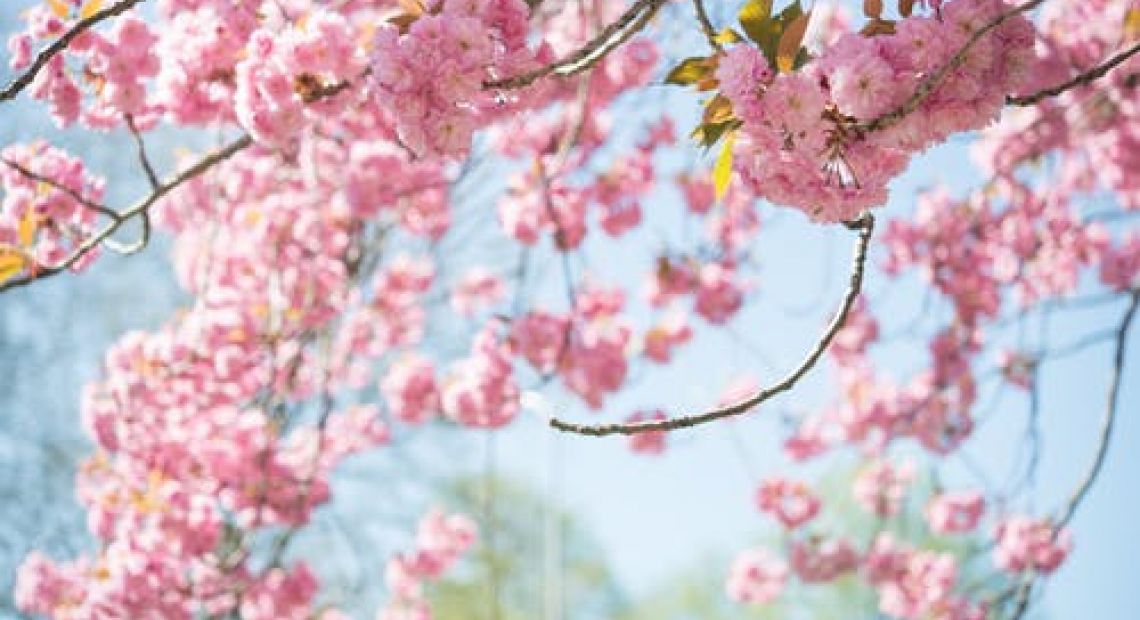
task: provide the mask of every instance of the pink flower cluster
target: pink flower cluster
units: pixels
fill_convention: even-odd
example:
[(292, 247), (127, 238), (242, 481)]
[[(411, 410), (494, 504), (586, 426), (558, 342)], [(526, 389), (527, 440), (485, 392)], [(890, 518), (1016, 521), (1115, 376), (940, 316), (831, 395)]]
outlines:
[[(1135, 128), (1140, 119), (1140, 106), (1136, 106), (1134, 77), (1140, 69), (1140, 57), (1132, 56), (1095, 81), (1066, 91), (1008, 115), (1006, 121), (984, 133), (982, 139), (974, 145), (975, 158), (989, 174), (1013, 179), (1019, 170), (1049, 152), (1056, 166), (1047, 183), (1052, 190), (1062, 192), (1109, 190), (1123, 209), (1140, 209), (1140, 158)], [(1044, 5), (1038, 30), (1040, 40), (1030, 74), (1020, 92), (1028, 94), (1066, 82), (1075, 75), (1097, 65), (1129, 46), (1128, 13), (1135, 5), (1111, 0), (1061, 0)]]
[(466, 272), (455, 285), (451, 297), (451, 307), (459, 315), (471, 317), (484, 308), (492, 306), (502, 300), (505, 295), (505, 285), (502, 279), (482, 267), (474, 267)]
[[(628, 440), (629, 449), (636, 453), (651, 455), (660, 455), (665, 451), (668, 432), (664, 431), (649, 431), (631, 435)], [(667, 419), (666, 414), (660, 410), (636, 412), (626, 419), (626, 423), (635, 423), (647, 421), (658, 421)]]
[[(4, 193), (0, 205), (0, 252), (11, 251), (25, 256), (29, 265), (25, 268), (33, 272), (37, 267), (59, 264), (75, 250), (95, 228), (99, 214), (91, 205), (100, 205), (104, 195), (104, 181), (89, 173), (81, 160), (42, 142), (25, 145), (11, 145), (0, 151), (0, 189)], [(77, 262), (72, 269), (81, 270), (96, 257), (98, 253), (92, 252)]]
[(691, 340), (693, 332), (687, 321), (687, 317), (680, 313), (672, 313), (662, 318), (645, 333), (643, 352), (645, 357), (657, 363), (666, 364), (670, 362), (673, 350)]
[(820, 539), (814, 536), (804, 540), (798, 540), (793, 543), (789, 556), (791, 566), (797, 577), (805, 583), (824, 583), (832, 581), (842, 575), (858, 568), (860, 560), (858, 553), (848, 540), (841, 538)]
[[(889, 274), (910, 267), (918, 268), (923, 277), (954, 302), (956, 313), (965, 325), (976, 325), (980, 319), (993, 319), (1001, 308), (1003, 286), (1013, 286), (1024, 306), (1051, 297), (1071, 294), (1078, 286), (1080, 269), (1098, 262), (1108, 242), (1106, 229), (1102, 225), (1083, 223), (1064, 195), (1052, 194), (1041, 195), (1017, 181), (995, 183), (990, 196), (973, 196), (963, 201), (954, 201), (941, 190), (922, 194), (913, 221), (892, 220), (884, 237), (890, 253), (885, 266)], [(1008, 208), (999, 209), (996, 198), (1004, 198)]]
[(449, 515), (434, 509), (421, 519), (416, 539), (416, 549), (412, 552), (400, 554), (390, 560), (385, 573), (385, 579), (392, 598), (388, 604), (377, 614), (377, 620), (430, 620), (432, 616), (429, 604), (424, 596), (423, 582), (440, 579), (473, 544), (477, 535), (477, 527), (471, 519), (461, 514)]
[(763, 549), (751, 549), (740, 554), (732, 564), (726, 587), (729, 598), (740, 603), (762, 605), (774, 601), (784, 589), (788, 575), (787, 564)]
[[(292, 150), (296, 147), (297, 134), (303, 129), (310, 106), (320, 89), (355, 79), (363, 70), (365, 61), (354, 43), (357, 36), (355, 28), (342, 16), (336, 13), (318, 10), (311, 13), (301, 25), (293, 25), (281, 33), (262, 28), (252, 33), (247, 44), (245, 58), (235, 66), (234, 112), (239, 123), (259, 142)], [(327, 116), (335, 104), (326, 101), (319, 104), (318, 116)]]
[(443, 413), (463, 425), (479, 428), (497, 428), (508, 424), (519, 411), (519, 391), (513, 376), (511, 347), (501, 340), (493, 324), (487, 326), (474, 337), (470, 356), (456, 363), (451, 373), (443, 380), (440, 391), (440, 400)]
[[(58, 125), (66, 127), (81, 119), (88, 127), (104, 129), (115, 127), (127, 115), (134, 117), (145, 127), (153, 124), (153, 115), (159, 108), (147, 102), (146, 80), (157, 76), (159, 61), (153, 50), (158, 38), (145, 21), (131, 14), (115, 22), (107, 34), (90, 29), (74, 39), (66, 50), (82, 63), (82, 71), (76, 72), (68, 66), (66, 54), (53, 56), (43, 71), (38, 72), (29, 92), (35, 98), (47, 102)], [(12, 56), (9, 65), (15, 69), (25, 69), (30, 64), (35, 39), (56, 38), (73, 25), (52, 14), (47, 6), (36, 6), (27, 13), (28, 31), (13, 36), (8, 43)], [(84, 111), (84, 93), (80, 84), (90, 86), (95, 97)]]
[(971, 532), (976, 529), (985, 509), (985, 501), (983, 495), (976, 491), (941, 493), (930, 500), (925, 509), (925, 516), (931, 531), (940, 534), (958, 534)]
[(1065, 529), (1058, 529), (1046, 519), (1036, 519), (1022, 515), (1013, 515), (1002, 520), (997, 527), (995, 534), (997, 545), (993, 552), (994, 562), (1000, 569), (1012, 573), (1018, 573), (1029, 570), (1045, 573), (1052, 573), (1065, 560), (1072, 546), (1071, 534)]
[(949, 74), (914, 111), (886, 129), (865, 133), (856, 126), (892, 112), (916, 92), (923, 80), (948, 62), (973, 34), (1011, 7), (998, 0), (957, 0), (944, 4), (936, 17), (914, 16), (900, 20), (893, 34), (871, 37), (855, 33), (845, 34), (797, 72), (776, 74), (758, 49), (750, 44), (737, 45), (720, 58), (716, 74), (721, 92), (731, 100), (735, 115), (743, 122), (742, 139), (737, 142), (735, 166), (751, 191), (777, 204), (796, 207), (816, 221), (833, 222), (852, 219), (864, 209), (885, 203), (888, 182), (904, 170), (911, 154), (943, 140), (955, 132), (979, 128), (990, 122), (1003, 104), (1004, 95), (1017, 89), (1024, 79), (1032, 52), (1034, 27), (1022, 16), (1012, 17), (979, 40), (967, 53), (967, 62)]
[(896, 466), (888, 461), (879, 461), (870, 465), (859, 474), (854, 483), (853, 490), (856, 499), (865, 510), (880, 517), (890, 517), (899, 512), (909, 486), (915, 480), (915, 472), (912, 465), (908, 463)]
[(814, 518), (819, 512), (822, 502), (805, 483), (793, 481), (782, 478), (773, 478), (762, 482), (756, 494), (756, 504), (761, 511), (772, 514), (784, 527), (790, 530), (798, 528)]
[(589, 287), (579, 292), (572, 312), (568, 315), (559, 315), (540, 310), (530, 311), (512, 325), (512, 341), (518, 354), (541, 373), (558, 373), (567, 388), (583, 399), (588, 406), (595, 409), (601, 407), (605, 396), (620, 389), (624, 384), (628, 370), (627, 352), (632, 336), (632, 328), (619, 314), (624, 304), (624, 296), (620, 289)]
[(416, 18), (404, 34), (395, 24), (384, 25), (377, 32), (372, 53), (372, 80), (376, 98), (394, 114), (400, 141), (417, 154), (456, 157), (466, 154), (473, 134), (497, 105), (495, 94), (482, 88), (484, 81), (511, 76), (530, 66), (535, 60), (527, 45), (529, 7), (521, 0), (447, 0), (433, 3), (432, 10)]
[(435, 377), (435, 369), (431, 362), (421, 355), (410, 353), (390, 364), (380, 384), (380, 390), (386, 400), (392, 414), (398, 419), (409, 424), (421, 424), (438, 415), (440, 408), (439, 392)]
[(540, 162), (525, 172), (514, 175), (507, 193), (499, 202), (498, 212), (503, 231), (524, 245), (535, 245), (544, 233), (549, 234), (558, 249), (568, 251), (577, 249), (589, 231), (588, 212), (591, 207), (596, 208), (599, 227), (610, 237), (619, 237), (641, 224), (641, 199), (649, 194), (656, 180), (652, 157), (655, 150), (672, 137), (661, 137), (659, 129), (651, 128), (650, 135), (629, 155), (618, 159), (606, 170), (584, 185), (572, 185), (561, 179), (569, 170), (560, 170), (557, 178), (551, 178), (551, 172)]
[(863, 561), (863, 573), (868, 582), (876, 586), (879, 596), (879, 611), (892, 617), (914, 620), (933, 618), (941, 620), (986, 620), (987, 610), (985, 603), (974, 603), (954, 593), (958, 579), (958, 563), (952, 554), (915, 550), (897, 541), (889, 534), (879, 534), (874, 540)]

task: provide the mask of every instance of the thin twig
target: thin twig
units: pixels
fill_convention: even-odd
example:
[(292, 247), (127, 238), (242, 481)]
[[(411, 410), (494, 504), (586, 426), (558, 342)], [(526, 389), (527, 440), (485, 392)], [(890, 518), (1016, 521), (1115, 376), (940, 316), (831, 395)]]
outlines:
[(1075, 87), (1087, 85), (1105, 75), (1114, 68), (1140, 51), (1140, 41), (1131, 47), (1120, 52), (1104, 63), (1090, 70), (1077, 75), (1065, 82), (1050, 88), (1045, 89), (1027, 96), (1007, 96), (1006, 103), (1010, 105), (1023, 106), (1033, 105), (1046, 98), (1053, 97)]
[(715, 50), (719, 52), (723, 50), (723, 46), (717, 41), (717, 32), (711, 21), (704, 4), (703, 0), (693, 0), (696, 16), (701, 29), (711, 47)]
[(864, 123), (857, 124), (854, 129), (859, 132), (870, 133), (891, 127), (916, 110), (952, 72), (958, 68), (966, 61), (968, 52), (984, 36), (1011, 18), (1031, 10), (1042, 4), (1045, 0), (1031, 0), (1011, 10), (999, 15), (977, 30), (948, 62), (920, 83), (913, 94), (903, 103), (894, 109)]
[(848, 288), (840, 306), (825, 330), (798, 366), (777, 383), (762, 389), (740, 401), (700, 413), (661, 420), (650, 420), (633, 423), (621, 423), (590, 425), (570, 423), (554, 417), (548, 420), (549, 426), (560, 431), (591, 436), (604, 436), (616, 434), (629, 435), (652, 431), (669, 431), (696, 426), (716, 420), (740, 415), (777, 395), (790, 389), (814, 367), (844, 324), (862, 288), (868, 249), (874, 226), (874, 218), (870, 213), (866, 213), (849, 226), (859, 231)]
[(67, 32), (44, 49), (37, 55), (27, 70), (16, 78), (0, 92), (0, 103), (13, 99), (25, 88), (32, 83), (39, 72), (52, 58), (63, 51), (78, 36), (100, 22), (124, 13), (145, 0), (122, 0), (121, 2), (101, 10), (75, 23)]
[(127, 126), (134, 140), (138, 157), (152, 189), (158, 189), (160, 182), (148, 155), (146, 148), (144, 139), (135, 122), (133, 115), (127, 114), (125, 118)]
[(39, 267), (32, 273), (0, 283), (0, 292), (27, 285), (44, 278), (55, 275), (70, 268), (86, 255), (114, 234), (126, 221), (145, 212), (159, 200), (175, 188), (205, 172), (214, 166), (253, 144), (252, 137), (245, 135), (230, 144), (199, 159), (195, 164), (175, 175), (133, 206), (118, 214), (118, 218), (81, 244), (63, 261), (55, 265)]
[(122, 219), (117, 212), (84, 196), (72, 188), (64, 185), (55, 179), (42, 175), (31, 170), (19, 163), (5, 158), (0, 158), (0, 162), (16, 171), (23, 176), (31, 180), (43, 183), (65, 193), (74, 200), (89, 209), (114, 220)]
[(484, 82), (483, 87), (487, 89), (500, 89), (509, 90), (523, 88), (542, 78), (552, 75), (563, 77), (571, 76), (587, 70), (643, 28), (667, 0), (637, 0), (630, 8), (611, 24), (605, 27), (599, 35), (574, 52), (561, 59), (538, 68), (515, 76)]
[(1134, 291), (1117, 333), (1112, 372), (1110, 377), (1107, 401), (1093, 460), (1083, 478), (1073, 492), (1060, 515), (1055, 521), (1057, 530), (1063, 528), (1071, 519), (1089, 491), (1098, 476), (1106, 457), (1114, 426), (1118, 403), (1129, 331), (1140, 304), (1140, 291)]

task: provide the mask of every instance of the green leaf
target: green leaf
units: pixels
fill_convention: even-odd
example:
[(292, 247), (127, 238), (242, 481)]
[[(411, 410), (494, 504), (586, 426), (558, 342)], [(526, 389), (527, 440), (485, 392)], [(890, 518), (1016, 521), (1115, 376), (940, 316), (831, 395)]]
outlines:
[(725, 195), (732, 176), (733, 153), (736, 134), (735, 129), (727, 134), (721, 151), (714, 165), (712, 173), (712, 177), (716, 199), (719, 200)]
[(703, 57), (691, 57), (683, 60), (669, 72), (665, 79), (665, 83), (686, 86), (694, 84), (708, 76), (710, 72), (708, 59)]
[(1125, 40), (1130, 41), (1140, 38), (1140, 8), (1130, 8), (1125, 15), (1123, 25), (1124, 36)]
[(714, 38), (715, 42), (721, 45), (731, 45), (739, 42), (743, 40), (742, 36), (734, 30), (730, 28), (723, 28)]
[(22, 252), (8, 247), (0, 247), (0, 284), (14, 277), (23, 271), (28, 264), (28, 260)]
[(792, 20), (785, 28), (778, 42), (776, 64), (778, 71), (786, 73), (791, 72), (795, 67), (795, 63), (801, 49), (801, 45), (807, 30), (811, 15), (810, 11)]
[(749, 38), (759, 46), (772, 67), (777, 67), (778, 47), (783, 34), (787, 28), (804, 14), (801, 3), (797, 0), (783, 9), (779, 14), (773, 17), (770, 13), (771, 7), (771, 0), (754, 0), (746, 4), (739, 14), (741, 24)]
[(772, 0), (748, 0), (741, 8), (738, 14), (738, 19), (746, 34), (754, 41), (759, 43), (762, 35), (762, 29), (765, 22), (770, 21), (771, 16)]
[(714, 145), (723, 137), (725, 133), (735, 129), (741, 125), (741, 121), (735, 119), (716, 123), (703, 123), (695, 128), (691, 134), (698, 144), (708, 149)]

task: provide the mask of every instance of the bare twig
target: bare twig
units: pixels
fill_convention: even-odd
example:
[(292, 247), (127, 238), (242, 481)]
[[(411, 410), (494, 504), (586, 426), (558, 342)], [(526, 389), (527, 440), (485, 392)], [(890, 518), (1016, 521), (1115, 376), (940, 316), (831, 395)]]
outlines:
[(145, 0), (123, 0), (76, 22), (67, 32), (44, 49), (37, 55), (27, 70), (16, 78), (0, 92), (0, 103), (14, 98), (25, 88), (32, 83), (37, 75), (52, 58), (63, 51), (78, 36), (100, 22), (124, 13)]
[(509, 90), (522, 88), (530, 85), (542, 78), (552, 75), (563, 77), (572, 76), (587, 70), (642, 29), (650, 20), (667, 0), (638, 0), (615, 21), (603, 29), (601, 33), (574, 52), (563, 58), (534, 70), (510, 77), (484, 82), (483, 87), (487, 89), (500, 89)]
[(1075, 87), (1088, 85), (1092, 82), (1102, 77), (1117, 66), (1140, 51), (1140, 41), (1132, 46), (1118, 53), (1104, 63), (1077, 75), (1067, 81), (1050, 88), (1044, 89), (1030, 95), (1022, 96), (1007, 96), (1006, 103), (1010, 105), (1023, 106), (1033, 105), (1046, 98), (1056, 96)]
[(790, 389), (814, 367), (844, 324), (862, 288), (868, 249), (874, 226), (874, 218), (868, 212), (849, 225), (860, 233), (855, 250), (848, 288), (840, 306), (825, 330), (798, 366), (777, 383), (762, 389), (740, 401), (700, 413), (661, 420), (650, 420), (633, 423), (620, 423), (591, 425), (571, 423), (553, 417), (548, 420), (550, 426), (559, 431), (590, 436), (629, 435), (652, 431), (668, 431), (692, 427), (716, 420), (740, 415), (777, 395)]
[(1112, 370), (1109, 382), (1107, 401), (1093, 460), (1081, 481), (1074, 490), (1068, 501), (1055, 521), (1057, 531), (1067, 525), (1082, 502), (1098, 476), (1106, 457), (1114, 426), (1118, 403), (1129, 331), (1140, 304), (1140, 291), (1132, 291), (1130, 302), (1118, 329)]
[(127, 126), (135, 142), (138, 157), (152, 189), (157, 189), (161, 184), (150, 160), (146, 149), (145, 142), (135, 122), (133, 115), (127, 114), (125, 118)]
[[(205, 172), (217, 164), (228, 159), (253, 143), (251, 136), (245, 135), (228, 145), (201, 158), (194, 164), (161, 184), (152, 192), (133, 206), (120, 213), (105, 227), (78, 246), (68, 257), (58, 264), (40, 267), (33, 272), (23, 276), (10, 279), (0, 284), (0, 292), (27, 285), (38, 280), (55, 275), (68, 269), (78, 262), (83, 257), (109, 238), (127, 221), (134, 217), (144, 213), (160, 199), (174, 189)], [(144, 238), (149, 231), (144, 219)]]
[(699, 25), (709, 44), (713, 49), (719, 52), (723, 50), (723, 46), (717, 41), (717, 32), (710, 19), (705, 6), (703, 0), (693, 0), (696, 15)]
[(857, 124), (854, 129), (861, 132), (870, 133), (891, 127), (916, 110), (952, 72), (958, 68), (966, 61), (969, 50), (987, 34), (1011, 18), (1031, 10), (1042, 4), (1045, 0), (1031, 0), (999, 15), (973, 33), (966, 42), (948, 62), (921, 82), (912, 95), (898, 107), (864, 123)]

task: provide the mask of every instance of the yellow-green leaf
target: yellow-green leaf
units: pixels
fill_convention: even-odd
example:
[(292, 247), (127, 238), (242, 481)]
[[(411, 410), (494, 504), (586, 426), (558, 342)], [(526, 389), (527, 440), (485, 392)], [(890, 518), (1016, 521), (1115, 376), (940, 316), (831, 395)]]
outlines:
[(710, 73), (710, 69), (708, 59), (703, 57), (691, 57), (683, 60), (669, 72), (665, 79), (666, 83), (685, 86), (694, 84), (703, 79)]
[(33, 209), (28, 209), (18, 224), (18, 237), (20, 245), (24, 248), (30, 248), (33, 244), (38, 226), (38, 222), (35, 213)]
[(800, 2), (797, 0), (787, 6), (776, 16), (768, 16), (761, 19), (754, 17), (761, 14), (761, 9), (770, 10), (770, 2), (764, 2), (765, 6), (757, 9), (745, 19), (745, 9), (741, 11), (741, 23), (750, 39), (758, 45), (768, 60), (771, 66), (775, 67), (778, 47), (782, 35), (789, 25), (803, 14), (803, 9)]
[(48, 7), (54, 15), (61, 19), (67, 19), (70, 14), (70, 8), (64, 0), (47, 0)]
[(707, 124), (717, 124), (726, 122), (735, 119), (731, 101), (723, 95), (718, 94), (705, 104), (705, 110), (702, 119), (702, 123)]
[(776, 61), (777, 71), (786, 73), (792, 72), (809, 24), (811, 11), (797, 16), (783, 31), (777, 48)]
[(28, 261), (24, 254), (11, 248), (0, 248), (0, 283), (5, 282), (22, 272), (26, 266)]
[(1126, 40), (1131, 41), (1140, 38), (1140, 8), (1135, 7), (1128, 10), (1125, 15), (1123, 26), (1123, 33)]
[(86, 19), (92, 16), (100, 10), (102, 6), (102, 0), (88, 0), (82, 7), (80, 11), (80, 19)]
[(739, 42), (743, 40), (741, 35), (731, 28), (723, 28), (714, 38), (715, 42), (721, 45), (731, 45)]
[(716, 199), (719, 200), (724, 196), (731, 180), (733, 160), (733, 156), (736, 131), (732, 131), (727, 134), (720, 153), (714, 165), (712, 177)]
[(749, 38), (758, 43), (765, 35), (766, 27), (771, 21), (772, 0), (750, 0), (743, 5), (738, 13), (738, 21)]

